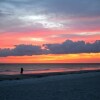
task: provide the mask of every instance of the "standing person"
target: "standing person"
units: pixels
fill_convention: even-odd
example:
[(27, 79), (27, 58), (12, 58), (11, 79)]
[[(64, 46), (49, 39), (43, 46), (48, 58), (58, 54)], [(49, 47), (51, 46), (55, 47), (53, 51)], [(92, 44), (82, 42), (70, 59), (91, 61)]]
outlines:
[(22, 67), (20, 73), (23, 74), (23, 69)]

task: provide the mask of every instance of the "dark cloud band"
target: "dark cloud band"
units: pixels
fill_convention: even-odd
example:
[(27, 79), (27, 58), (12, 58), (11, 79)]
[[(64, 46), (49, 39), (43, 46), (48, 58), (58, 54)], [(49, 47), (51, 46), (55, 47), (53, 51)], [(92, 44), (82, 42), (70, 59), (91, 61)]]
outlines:
[(27, 45), (23, 44), (19, 45), (16, 45), (14, 49), (9, 49), (11, 48), (5, 49), (0, 49), (0, 57), (15, 56), (26, 56), (24, 55), (30, 56), (34, 55), (49, 54), (66, 54), (81, 53), (99, 53), (100, 51), (100, 40), (97, 40), (93, 43), (85, 43), (84, 41), (80, 41), (74, 42), (70, 40), (66, 40), (66, 41), (60, 44), (46, 44), (42, 45), (46, 48), (44, 49), (42, 49), (41, 46)]

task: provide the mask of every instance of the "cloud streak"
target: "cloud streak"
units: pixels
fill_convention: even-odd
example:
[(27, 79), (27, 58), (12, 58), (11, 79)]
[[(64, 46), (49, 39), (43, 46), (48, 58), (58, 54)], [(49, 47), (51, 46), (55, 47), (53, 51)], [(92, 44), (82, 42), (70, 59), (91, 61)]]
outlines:
[(86, 43), (83, 41), (78, 41), (74, 42), (71, 40), (66, 40), (66, 41), (60, 44), (45, 44), (41, 47), (42, 46), (28, 45), (23, 44), (17, 45), (15, 45), (15, 48), (11, 49), (7, 48), (9, 49), (0, 49), (0, 57), (15, 56), (27, 56), (25, 55), (30, 56), (35, 55), (50, 54), (68, 54), (83, 53), (99, 53), (100, 51), (100, 40), (96, 40), (95, 42), (91, 43)]

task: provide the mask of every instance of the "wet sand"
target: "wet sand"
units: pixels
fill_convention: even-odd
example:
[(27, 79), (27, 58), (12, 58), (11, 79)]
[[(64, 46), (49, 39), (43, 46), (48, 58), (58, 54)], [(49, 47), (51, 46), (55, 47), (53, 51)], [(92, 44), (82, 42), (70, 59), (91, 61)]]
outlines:
[(100, 70), (82, 70), (80, 71), (76, 71), (62, 72), (57, 72), (43, 73), (36, 73), (32, 74), (34, 73), (26, 74), (21, 74), (7, 75), (0, 75), (0, 81), (11, 80), (19, 80), (23, 79), (36, 78), (40, 78), (50, 76), (61, 75), (74, 74), (88, 73), (93, 72), (100, 72)]

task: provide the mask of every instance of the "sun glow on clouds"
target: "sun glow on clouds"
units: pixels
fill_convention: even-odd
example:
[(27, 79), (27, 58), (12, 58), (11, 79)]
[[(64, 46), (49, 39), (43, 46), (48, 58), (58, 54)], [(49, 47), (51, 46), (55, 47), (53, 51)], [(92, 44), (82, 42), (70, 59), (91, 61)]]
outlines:
[(21, 38), (18, 40), (25, 41), (35, 41), (39, 42), (46, 41), (42, 38), (36, 38), (28, 37), (24, 37), (26, 38)]

